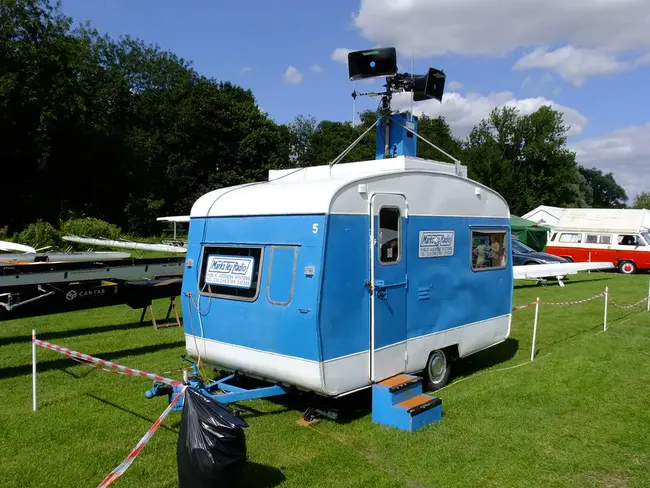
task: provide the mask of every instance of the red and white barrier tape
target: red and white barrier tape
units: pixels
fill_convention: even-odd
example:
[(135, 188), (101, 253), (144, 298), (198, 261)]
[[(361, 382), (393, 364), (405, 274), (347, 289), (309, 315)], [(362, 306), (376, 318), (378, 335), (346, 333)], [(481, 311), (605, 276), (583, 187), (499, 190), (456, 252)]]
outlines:
[[(125, 375), (129, 375), (127, 372), (108, 368), (100, 366), (100, 365), (87, 362), (74, 357), (70, 357), (75, 361), (81, 365), (89, 366), (95, 369), (115, 374)], [(183, 371), (190, 370), (191, 367), (180, 369), (172, 370), (157, 374), (160, 376), (176, 373), (182, 373)]]
[(524, 305), (518, 306), (512, 308), (512, 311), (516, 311), (528, 308), (535, 306), (535, 302), (527, 304)]
[(569, 305), (573, 305), (585, 303), (597, 299), (606, 295), (606, 292), (602, 292), (592, 297), (585, 299), (576, 301), (556, 302), (543, 302), (543, 304), (548, 305), (560, 306)]
[(130, 376), (137, 376), (146, 377), (173, 386), (179, 386), (183, 384), (180, 381), (174, 380), (155, 374), (131, 368), (85, 354), (37, 339), (33, 335), (33, 340), (34, 344), (63, 354), (71, 358), (74, 358), (91, 363), (120, 370), (124, 374)]
[(621, 309), (630, 309), (638, 306), (648, 300), (649, 297), (646, 296), (637, 302), (633, 304), (629, 305), (619, 305), (614, 302), (610, 296), (609, 301), (614, 307)]
[(120, 477), (126, 471), (148, 442), (156, 431), (160, 425), (171, 411), (173, 407), (178, 401), (185, 390), (186, 386), (184, 386), (180, 392), (174, 397), (168, 406), (140, 440), (134, 448), (123, 461), (123, 462), (114, 469), (98, 486), (98, 488), (103, 488), (107, 487)]

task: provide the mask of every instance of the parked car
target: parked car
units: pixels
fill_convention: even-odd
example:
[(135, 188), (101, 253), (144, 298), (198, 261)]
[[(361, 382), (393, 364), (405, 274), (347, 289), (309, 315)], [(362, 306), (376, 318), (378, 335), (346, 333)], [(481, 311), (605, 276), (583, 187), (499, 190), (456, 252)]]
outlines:
[(512, 247), (513, 265), (517, 266), (520, 265), (544, 264), (553, 263), (565, 263), (569, 262), (567, 259), (548, 253), (536, 251), (513, 237), (512, 242)]

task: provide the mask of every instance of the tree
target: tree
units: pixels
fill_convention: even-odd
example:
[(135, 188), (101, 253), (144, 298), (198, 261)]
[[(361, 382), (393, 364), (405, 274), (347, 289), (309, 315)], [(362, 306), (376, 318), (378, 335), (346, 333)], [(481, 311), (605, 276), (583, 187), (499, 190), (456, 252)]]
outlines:
[[(354, 126), (348, 121), (344, 122), (322, 121), (315, 127), (310, 139), (309, 158), (305, 165), (317, 165), (328, 164), (336, 158), (357, 139), (363, 134), (368, 127), (363, 124)], [(358, 161), (375, 159), (375, 133), (368, 133), (340, 162)]]
[(314, 117), (306, 117), (299, 114), (288, 126), (291, 151), (290, 158), (293, 165), (299, 167), (309, 166), (311, 158), (311, 140), (316, 129), (317, 122)]
[(591, 206), (598, 208), (624, 208), (628, 199), (625, 190), (617, 184), (612, 173), (603, 174), (601, 170), (594, 168), (589, 169), (579, 166), (579, 171), (585, 178), (592, 190), (592, 201)]
[(634, 208), (639, 209), (646, 209), (650, 210), (650, 192), (643, 192), (636, 196), (634, 203)]
[(88, 90), (82, 80), (87, 70), (86, 57), (87, 47), (83, 41), (69, 34), (71, 20), (61, 15), (58, 4), (54, 6), (45, 0), (0, 0), (0, 132), (2, 140), (3, 181), (8, 182), (0, 193), (0, 224), (16, 229), (41, 217), (47, 220), (55, 219), (63, 208), (59, 205), (67, 196), (55, 200), (54, 194), (59, 191), (57, 185), (61, 180), (75, 176), (74, 172), (57, 172), (64, 162), (57, 159), (64, 153), (68, 161), (75, 158), (74, 147), (66, 147), (69, 142), (78, 139), (83, 133)]
[[(462, 142), (453, 136), (450, 126), (443, 117), (432, 118), (425, 115), (418, 116), (418, 134), (455, 158), (462, 160), (464, 155), (463, 146)], [(448, 162), (452, 162), (452, 160), (419, 138), (417, 142), (417, 153), (418, 157), (434, 160)]]
[(509, 107), (493, 110), (487, 119), (482, 121), (472, 130), (467, 139), (465, 159), (469, 167), (469, 176), (498, 191), (508, 202), (513, 213), (521, 214), (541, 204), (560, 206), (587, 206), (586, 185), (578, 170), (574, 153), (566, 148), (566, 128), (563, 124), (562, 114), (544, 105), (533, 114), (521, 116), (515, 108)]
[(168, 213), (187, 213), (200, 194), (218, 188), (266, 178), (267, 169), (289, 167), (290, 131), (278, 125), (261, 112), (252, 93), (230, 83), (206, 78), (195, 71), (190, 63), (158, 47), (127, 36), (116, 41), (86, 26), (71, 30), (72, 20), (60, 14), (60, 7), (45, 0), (0, 0), (0, 133), (3, 137), (1, 152), (4, 181), (10, 182), (0, 193), (0, 224), (13, 232), (38, 219), (54, 224), (71, 218), (94, 217), (119, 225), (127, 231), (145, 234), (155, 231), (155, 216)]

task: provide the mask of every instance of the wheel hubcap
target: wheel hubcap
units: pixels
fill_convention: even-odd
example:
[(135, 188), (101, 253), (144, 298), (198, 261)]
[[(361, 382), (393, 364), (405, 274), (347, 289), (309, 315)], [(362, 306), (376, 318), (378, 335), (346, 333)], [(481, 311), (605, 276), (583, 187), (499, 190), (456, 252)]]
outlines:
[(632, 266), (629, 264), (625, 264), (623, 267), (624, 272), (629, 273), (632, 271)]
[(444, 375), (446, 368), (446, 360), (444, 354), (438, 351), (433, 353), (430, 361), (428, 370), (430, 379), (433, 383), (437, 383), (441, 380)]

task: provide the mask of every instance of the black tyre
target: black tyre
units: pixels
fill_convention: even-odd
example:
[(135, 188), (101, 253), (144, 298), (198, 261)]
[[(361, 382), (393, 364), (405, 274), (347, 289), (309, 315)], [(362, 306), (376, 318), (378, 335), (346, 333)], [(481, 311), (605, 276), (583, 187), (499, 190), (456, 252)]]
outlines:
[(624, 274), (634, 274), (636, 271), (636, 266), (633, 262), (629, 261), (622, 261), (619, 265), (619, 271)]
[(449, 380), (451, 369), (451, 357), (448, 350), (443, 349), (432, 351), (427, 361), (424, 373), (425, 379), (425, 386), (427, 391), (435, 391), (445, 386)]

